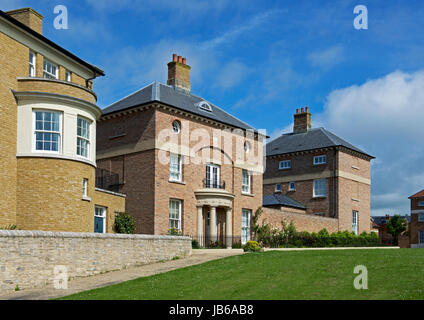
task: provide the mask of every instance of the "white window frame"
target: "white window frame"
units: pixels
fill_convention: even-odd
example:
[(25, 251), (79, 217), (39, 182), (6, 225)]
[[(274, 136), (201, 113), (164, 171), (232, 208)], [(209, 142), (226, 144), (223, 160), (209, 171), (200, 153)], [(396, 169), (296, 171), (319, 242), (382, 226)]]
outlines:
[(173, 131), (175, 134), (179, 134), (181, 131), (181, 122), (177, 120), (174, 120), (172, 123), (172, 127)]
[(169, 179), (170, 181), (181, 182), (182, 180), (182, 156), (178, 154), (175, 154), (171, 153), (170, 156), (170, 174)]
[(250, 240), (250, 227), (251, 213), (252, 211), (248, 209), (242, 209), (242, 217), (241, 236), (241, 243), (244, 244), (248, 241)]
[(424, 222), (424, 213), (418, 213), (418, 222)]
[[(214, 188), (215, 182), (217, 187), (221, 186), (220, 185), (220, 166), (212, 163), (208, 163), (206, 166), (206, 183), (209, 184), (210, 188)], [(214, 169), (216, 169), (217, 176), (215, 181), (213, 173)], [(208, 167), (209, 169), (209, 180), (207, 174), (208, 172)]]
[[(106, 217), (107, 209), (106, 207), (98, 206), (96, 204), (95, 209), (95, 217), (98, 217), (103, 219), (103, 234), (107, 233), (106, 232)], [(97, 211), (99, 210), (100, 212)]]
[[(32, 111), (33, 121), (33, 138), (32, 145), (33, 153), (42, 153), (57, 154), (61, 154), (62, 152), (62, 138), (63, 134), (62, 125), (62, 112), (52, 110), (40, 109), (35, 109)], [(58, 114), (59, 116), (59, 131), (37, 130), (36, 127), (36, 113), (38, 112), (42, 112), (47, 113)], [(59, 135), (58, 142), (58, 151), (44, 150), (37, 150), (36, 145), (36, 141), (37, 141), (36, 137), (37, 133), (46, 133), (57, 134)]]
[(85, 178), (83, 180), (83, 198), (87, 198), (88, 196), (88, 180), (89, 179)]
[(65, 72), (65, 81), (70, 82), (71, 82), (71, 71), (67, 70)]
[[(43, 68), (43, 78), (50, 79), (58, 79), (59, 68), (58, 65), (57, 65), (45, 58), (44, 57)], [(47, 69), (49, 66), (52, 70), (54, 66), (56, 72), (55, 73), (51, 73), (53, 72), (47, 70)]]
[[(242, 193), (245, 194), (251, 194), (251, 173), (247, 170), (243, 169), (242, 172)], [(246, 178), (246, 174), (247, 176), (247, 181)]]
[[(174, 227), (179, 231), (183, 230), (182, 229), (181, 227), (182, 209), (182, 201), (178, 199), (170, 199), (169, 204), (169, 229), (171, 229)], [(175, 226), (172, 222), (176, 222), (177, 226), (176, 228)], [(177, 209), (174, 212), (173, 209)], [(172, 206), (175, 205), (175, 207)]]
[(359, 212), (355, 210), (353, 210), (352, 213), (352, 232), (357, 235), (358, 235), (359, 225)]
[[(318, 179), (313, 181), (313, 196), (314, 198), (325, 197), (327, 196), (327, 180), (325, 179)], [(322, 186), (318, 186), (316, 185), (320, 183), (324, 183), (324, 187), (321, 185)], [(319, 189), (324, 189), (324, 193), (318, 191), (323, 191)]]
[(282, 170), (291, 169), (291, 160), (284, 160), (279, 162), (279, 170)]
[[(296, 189), (296, 187), (295, 184), (296, 186), (295, 182), (289, 182), (288, 191), (295, 191)], [(292, 185), (293, 183), (293, 187), (292, 189)]]
[(276, 184), (275, 187), (275, 192), (282, 192), (282, 185), (280, 184)]
[(313, 163), (315, 165), (320, 165), (325, 164), (327, 163), (326, 159), (326, 155), (321, 155), (319, 156), (314, 156)]
[(424, 244), (424, 230), (419, 230), (418, 233), (418, 244)]
[[(29, 53), (29, 77), (35, 77), (36, 75), (36, 56), (35, 52), (31, 51)], [(31, 58), (32, 55), (32, 60)]]
[[(77, 133), (76, 131), (77, 139), (77, 145), (76, 152), (77, 156), (85, 159), (89, 159), (91, 155), (91, 141), (90, 137), (91, 131), (91, 121), (83, 117), (79, 116), (77, 118)], [(87, 129), (88, 137), (83, 136), (78, 134), (78, 128), (79, 128), (78, 124), (78, 120), (80, 120), (86, 122), (88, 126)], [(87, 144), (87, 156), (78, 153), (78, 148), (80, 139), (81, 141), (85, 141)], [(82, 150), (82, 148), (79, 149)]]

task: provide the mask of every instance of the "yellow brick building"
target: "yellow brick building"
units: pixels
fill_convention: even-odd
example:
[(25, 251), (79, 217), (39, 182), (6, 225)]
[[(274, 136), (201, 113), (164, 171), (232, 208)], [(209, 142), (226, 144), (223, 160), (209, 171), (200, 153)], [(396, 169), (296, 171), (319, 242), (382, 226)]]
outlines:
[(81, 232), (112, 232), (116, 212), (125, 211), (125, 196), (96, 188), (95, 183), (96, 157), (96, 123), (102, 112), (96, 104), (97, 96), (92, 90), (92, 80), (105, 74), (102, 70), (84, 61), (46, 38), (42, 34), (42, 16), (31, 8), (25, 8), (8, 12), (0, 11), (0, 121), (2, 125), (0, 132), (0, 184), (2, 191), (0, 195), (0, 228), (9, 225), (17, 225), (19, 229), (30, 230)]

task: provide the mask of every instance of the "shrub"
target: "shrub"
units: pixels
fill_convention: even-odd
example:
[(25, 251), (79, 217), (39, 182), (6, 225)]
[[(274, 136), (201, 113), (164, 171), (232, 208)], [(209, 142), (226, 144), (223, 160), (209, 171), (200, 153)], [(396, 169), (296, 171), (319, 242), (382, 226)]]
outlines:
[(196, 239), (192, 239), (192, 249), (200, 249), (201, 247), (199, 243)]
[(248, 241), (243, 247), (244, 252), (257, 252), (261, 251), (261, 249), (258, 242), (256, 241)]
[(18, 230), (18, 229), (17, 225), (13, 224), (12, 225), (8, 225), (3, 227), (0, 227), (0, 230)]
[(176, 236), (183, 236), (183, 235), (182, 231), (179, 230), (174, 227), (170, 229), (169, 228), (167, 235)]
[(242, 247), (242, 246), (241, 242), (236, 242), (232, 244), (232, 248), (235, 249), (241, 249)]
[(134, 218), (127, 213), (125, 212), (119, 212), (115, 219), (114, 231), (117, 233), (122, 234), (133, 234), (135, 230), (135, 225)]

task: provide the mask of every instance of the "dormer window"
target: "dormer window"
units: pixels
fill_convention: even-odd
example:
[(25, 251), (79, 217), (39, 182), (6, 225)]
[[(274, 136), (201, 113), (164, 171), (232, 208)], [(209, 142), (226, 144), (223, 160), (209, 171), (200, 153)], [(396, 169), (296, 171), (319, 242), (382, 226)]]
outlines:
[(204, 101), (202, 101), (196, 104), (196, 106), (200, 109), (208, 112), (212, 112), (213, 111), (211, 106), (208, 102)]

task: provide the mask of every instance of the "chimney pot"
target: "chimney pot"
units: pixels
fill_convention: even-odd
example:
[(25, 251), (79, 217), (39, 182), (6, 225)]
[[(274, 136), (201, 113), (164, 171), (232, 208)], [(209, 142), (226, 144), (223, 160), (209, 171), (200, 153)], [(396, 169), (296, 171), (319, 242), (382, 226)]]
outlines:
[(168, 63), (168, 79), (167, 84), (175, 88), (179, 88), (186, 91), (190, 92), (191, 88), (190, 79), (190, 75), (191, 67), (187, 65), (187, 59), (182, 57), (175, 54), (173, 56), (173, 61)]
[(301, 111), (299, 114), (299, 109), (300, 108), (296, 109), (296, 113), (294, 116), (294, 123), (293, 132), (296, 133), (306, 133), (310, 128), (311, 130), (311, 115), (309, 112), (309, 107), (306, 107), (306, 111), (305, 113), (305, 108), (301, 108), (300, 111)]

